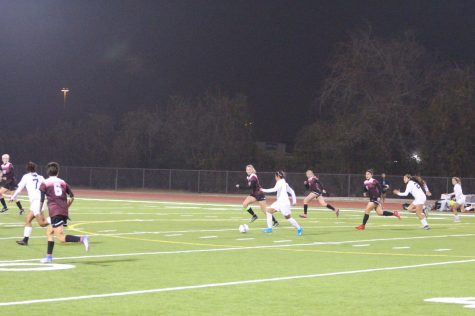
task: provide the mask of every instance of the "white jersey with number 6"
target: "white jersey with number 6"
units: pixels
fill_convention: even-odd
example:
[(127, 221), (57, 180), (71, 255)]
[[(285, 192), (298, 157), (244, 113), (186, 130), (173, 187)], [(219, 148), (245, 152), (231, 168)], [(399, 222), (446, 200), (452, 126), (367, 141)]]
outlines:
[(39, 191), (40, 186), (45, 180), (43, 176), (39, 175), (35, 172), (31, 172), (24, 175), (21, 180), (16, 191), (15, 191), (11, 199), (15, 199), (20, 192), (26, 187), (30, 203), (37, 200), (38, 202), (41, 197), (40, 189)]

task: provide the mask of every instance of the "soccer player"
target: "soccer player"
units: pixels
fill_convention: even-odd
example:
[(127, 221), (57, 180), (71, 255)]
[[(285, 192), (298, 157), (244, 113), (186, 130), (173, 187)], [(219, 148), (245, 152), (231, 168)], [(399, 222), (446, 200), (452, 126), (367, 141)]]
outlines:
[(273, 213), (280, 212), (288, 220), (290, 224), (296, 228), (298, 237), (302, 235), (303, 229), (291, 215), (291, 207), (289, 198), (288, 194), (290, 194), (292, 198), (292, 205), (296, 205), (296, 198), (294, 190), (289, 186), (285, 180), (285, 175), (283, 171), (276, 171), (275, 174), (275, 179), (276, 183), (274, 188), (268, 189), (262, 189), (263, 193), (268, 193), (277, 192), (277, 199), (271, 206), (267, 208), (266, 212), (267, 220), (267, 228), (262, 231), (268, 233), (272, 233), (272, 221)]
[(48, 240), (47, 247), (47, 256), (39, 261), (42, 263), (51, 263), (54, 245), (54, 236), (62, 242), (66, 242), (83, 243), (87, 252), (89, 249), (89, 243), (88, 236), (84, 236), (64, 235), (64, 228), (67, 224), (69, 206), (74, 202), (74, 196), (68, 184), (63, 180), (58, 178), (59, 170), (59, 164), (55, 162), (50, 162), (47, 166), (47, 175), (49, 176), (40, 186), (41, 198), (40, 209), (42, 208), (46, 196), (48, 200), (49, 215), (51, 220), (51, 224), (47, 230), (47, 236)]
[[(3, 195), (9, 192), (14, 192), (17, 188), (16, 180), (14, 174), (14, 169), (13, 164), (9, 161), (11, 157), (7, 154), (2, 154), (2, 161), (1, 170), (2, 176), (0, 184), (0, 202), (2, 205), (1, 213), (6, 212), (8, 209)], [(19, 213), (21, 216), (24, 212), (21, 202), (15, 199), (17, 205), (19, 209)]]
[(369, 197), (369, 201), (366, 207), (365, 212), (363, 219), (362, 224), (354, 228), (361, 230), (365, 230), (365, 226), (369, 218), (370, 212), (374, 209), (379, 216), (396, 216), (400, 221), (400, 217), (397, 211), (392, 212), (390, 211), (384, 211), (381, 202), (381, 197), (382, 189), (378, 181), (372, 177), (374, 173), (372, 169), (368, 169), (365, 174), (366, 179), (364, 182), (363, 195)]
[[(251, 204), (257, 201), (260, 207), (264, 214), (266, 214), (267, 205), (265, 200), (266, 198), (261, 186), (254, 167), (252, 164), (246, 166), (247, 180), (248, 186), (251, 190), (250, 195), (246, 197), (242, 204), (244, 209), (250, 214), (252, 214), (251, 223), (258, 219), (258, 217), (252, 209)], [(273, 225), (278, 227), (279, 222), (272, 215)], [(239, 184), (235, 187), (240, 188)]]
[(381, 198), (381, 202), (384, 203), (386, 198), (387, 191), (388, 191), (390, 187), (390, 183), (389, 182), (386, 178), (386, 174), (384, 173), (382, 173), (381, 176), (380, 183), (382, 190)]
[[(421, 184), (421, 186), (424, 191), (425, 195), (429, 198), (432, 194), (425, 180), (419, 176), (413, 176), (411, 177), (417, 181), (417, 182)], [(429, 214), (428, 211), (430, 210), (430, 206), (423, 205), (423, 212), (426, 218), (427, 218)], [(416, 208), (409, 208), (410, 204), (405, 204), (403, 205), (407, 205), (406, 210), (412, 213), (416, 213)]]
[(428, 230), (430, 229), (430, 226), (428, 225), (426, 216), (423, 211), (423, 208), (426, 201), (426, 195), (424, 191), (424, 185), (421, 181), (419, 177), (415, 177), (409, 174), (405, 174), (403, 179), (406, 184), (406, 189), (404, 193), (401, 193), (400, 190), (393, 190), (393, 193), (399, 196), (407, 196), (410, 194), (414, 197), (414, 201), (409, 205), (408, 210), (416, 209), (416, 214), (420, 221), (423, 229)]
[(461, 212), (465, 212), (465, 196), (463, 193), (461, 183), (461, 179), (458, 177), (453, 177), (452, 179), (452, 183), (454, 187), (454, 192), (448, 194), (455, 197), (455, 203), (452, 203), (451, 208), (452, 211), (454, 215), (454, 221), (457, 222), (461, 222), (460, 217), (458, 214), (458, 209), (462, 210), (461, 211)]
[(43, 213), (43, 208), (40, 209), (41, 200), (40, 186), (45, 180), (42, 176), (37, 174), (36, 169), (37, 169), (37, 165), (31, 161), (26, 164), (26, 169), (28, 173), (23, 176), (19, 184), (17, 189), (11, 197), (10, 200), (11, 201), (15, 200), (19, 193), (26, 187), (30, 203), (30, 211), (27, 215), (25, 220), (24, 233), (24, 239), (17, 241), (16, 240), (17, 244), (25, 246), (28, 245), (28, 241), (32, 231), (32, 222), (35, 217), (38, 223), (42, 227), (48, 226)]
[(304, 183), (305, 187), (311, 191), (304, 199), (304, 214), (298, 215), (302, 218), (307, 218), (308, 203), (312, 200), (316, 199), (320, 205), (326, 207), (331, 210), (334, 211), (337, 217), (339, 216), (340, 210), (335, 208), (331, 205), (325, 202), (323, 195), (326, 191), (324, 190), (323, 186), (316, 175), (315, 175), (313, 171), (309, 169), (306, 172), (307, 179)]

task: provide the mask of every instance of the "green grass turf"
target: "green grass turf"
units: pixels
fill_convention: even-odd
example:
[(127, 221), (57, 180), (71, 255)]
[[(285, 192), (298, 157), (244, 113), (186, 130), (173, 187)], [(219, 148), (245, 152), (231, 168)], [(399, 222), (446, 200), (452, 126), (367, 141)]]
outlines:
[[(308, 220), (297, 219), (305, 229), (303, 237), (297, 237), (293, 228), (278, 214), (281, 225), (269, 236), (260, 232), (265, 223), (262, 213), (246, 235), (238, 232), (238, 224), (247, 223), (249, 216), (238, 205), (185, 203), (168, 203), (153, 201), (119, 201), (78, 199), (72, 207), (69, 234), (90, 234), (92, 250), (86, 254), (81, 244), (55, 245), (55, 263), (75, 265), (71, 270), (12, 272), (1, 269), (16, 268), (37, 268), (21, 264), (38, 262), (46, 250), (45, 231), (34, 224), (33, 236), (28, 247), (17, 246), (14, 241), (23, 234), (22, 220), (13, 204), (7, 213), (0, 215), (0, 278), (1, 282), (0, 315), (246, 315), (474, 315), (475, 310), (462, 305), (425, 302), (424, 299), (439, 297), (475, 297), (475, 261), (391, 270), (375, 271), (371, 269), (468, 260), (475, 260), (475, 216), (462, 216), (462, 223), (454, 223), (448, 214), (436, 214), (428, 218), (433, 230), (423, 231), (413, 214), (404, 213), (402, 221), (372, 215), (365, 231), (356, 231), (353, 227), (361, 222), (362, 210), (344, 210), (338, 221), (329, 210), (310, 208)], [(11, 302), (148, 290), (245, 281), (264, 280), (258, 283), (247, 283), (129, 295), (54, 302), (40, 302), (25, 305), (1, 306), (4, 302)], [(270, 281), (265, 279), (313, 275), (313, 277)], [(349, 271), (354, 273), (332, 275), (321, 275)], [(295, 218), (301, 210), (294, 207)], [(1, 266), (13, 262), (18, 266)]]

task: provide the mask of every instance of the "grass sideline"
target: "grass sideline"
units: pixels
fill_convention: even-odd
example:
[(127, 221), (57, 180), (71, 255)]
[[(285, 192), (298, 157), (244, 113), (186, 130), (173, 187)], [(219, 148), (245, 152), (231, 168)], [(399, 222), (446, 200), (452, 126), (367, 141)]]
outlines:
[[(288, 223), (278, 214), (281, 226), (268, 236), (259, 231), (265, 226), (264, 216), (251, 225), (248, 233), (240, 234), (236, 228), (250, 219), (238, 204), (142, 201), (122, 201), (111, 199), (77, 199), (71, 211), (72, 220), (67, 233), (91, 235), (91, 252), (85, 253), (82, 245), (55, 245), (54, 264), (74, 266), (64, 270), (36, 271), (44, 266), (36, 264), (46, 250), (44, 230), (35, 225), (29, 247), (15, 245), (15, 239), (23, 234), (22, 219), (12, 205), (8, 212), (0, 215), (0, 275), (3, 291), (0, 300), (0, 315), (58, 315), (70, 312), (76, 315), (238, 315), (249, 314), (298, 315), (473, 315), (473, 310), (460, 305), (429, 302), (424, 300), (442, 297), (475, 297), (475, 216), (462, 216), (462, 223), (454, 223), (449, 214), (435, 214), (429, 218), (432, 230), (421, 230), (414, 214), (403, 213), (402, 221), (372, 215), (365, 231), (356, 231), (353, 227), (361, 222), (362, 210), (345, 209), (338, 220), (329, 210), (310, 208), (308, 220), (297, 219), (305, 229), (303, 237), (298, 237)], [(294, 217), (301, 211), (298, 206), (293, 211)]]

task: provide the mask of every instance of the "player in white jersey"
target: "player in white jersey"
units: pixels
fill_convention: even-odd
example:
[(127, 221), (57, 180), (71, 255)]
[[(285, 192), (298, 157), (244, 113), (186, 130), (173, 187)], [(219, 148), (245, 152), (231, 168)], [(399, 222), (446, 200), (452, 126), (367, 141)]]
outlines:
[(458, 177), (453, 177), (452, 179), (452, 183), (454, 187), (454, 192), (448, 194), (455, 197), (455, 202), (450, 203), (451, 205), (451, 209), (454, 215), (454, 221), (456, 222), (460, 222), (460, 217), (458, 214), (458, 209), (460, 209), (462, 213), (463, 212), (465, 211), (465, 196), (463, 193), (461, 183), (461, 179)]
[(406, 189), (404, 193), (401, 193), (400, 190), (394, 190), (393, 193), (399, 196), (407, 196), (410, 194), (414, 197), (414, 201), (409, 205), (408, 210), (412, 210), (415, 209), (417, 217), (419, 218), (422, 225), (423, 229), (427, 230), (431, 228), (430, 227), (427, 222), (426, 216), (423, 212), (423, 208), (426, 201), (426, 195), (423, 188), (424, 186), (417, 178), (410, 175), (409, 173), (404, 176), (404, 183), (406, 183)]
[(41, 193), (39, 189), (41, 184), (46, 180), (42, 176), (37, 174), (36, 170), (38, 165), (32, 162), (28, 162), (26, 166), (28, 173), (23, 176), (16, 190), (12, 196), (11, 195), (10, 201), (15, 200), (20, 192), (26, 187), (30, 203), (30, 211), (27, 215), (25, 220), (24, 231), (24, 239), (17, 241), (17, 244), (26, 246), (31, 235), (32, 229), (32, 222), (35, 217), (38, 223), (42, 227), (46, 227), (48, 224), (43, 214), (43, 209), (44, 208), (40, 209), (40, 205)]
[(296, 205), (296, 198), (294, 190), (289, 186), (285, 180), (285, 175), (283, 171), (276, 171), (275, 174), (276, 185), (270, 189), (261, 189), (265, 193), (270, 193), (277, 192), (277, 199), (271, 206), (266, 209), (267, 223), (267, 228), (262, 231), (268, 233), (272, 233), (273, 229), (272, 228), (273, 223), (272, 218), (272, 214), (276, 212), (280, 212), (289, 222), (293, 226), (297, 229), (297, 235), (300, 236), (302, 235), (303, 229), (291, 215), (291, 205), (288, 194), (290, 194), (292, 198), (292, 205)]

